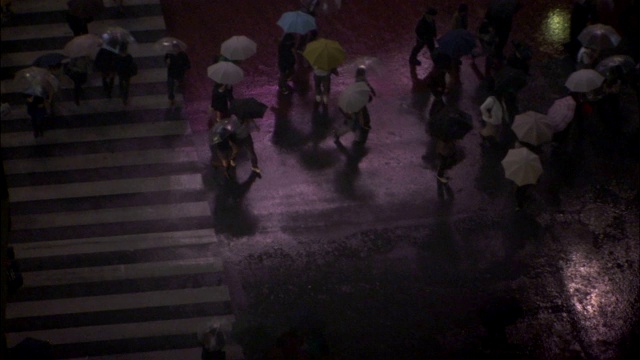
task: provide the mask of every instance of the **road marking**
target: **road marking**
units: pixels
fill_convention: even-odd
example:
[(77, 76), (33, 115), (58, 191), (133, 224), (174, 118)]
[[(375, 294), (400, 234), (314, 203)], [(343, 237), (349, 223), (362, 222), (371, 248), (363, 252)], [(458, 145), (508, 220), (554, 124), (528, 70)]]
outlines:
[[(68, 0), (23, 0), (21, 1), (13, 1), (11, 7), (13, 12), (17, 14), (47, 12), (60, 11), (64, 11), (68, 9), (67, 4)], [(126, 6), (144, 5), (151, 4), (160, 4), (160, 0), (126, 0)], [(114, 1), (104, 0), (105, 7), (115, 7), (116, 3)]]
[[(9, 67), (28, 67), (40, 56), (54, 52), (62, 53), (62, 49), (53, 50), (21, 52), (17, 52), (4, 54), (2, 56), (1, 68)], [(128, 51), (134, 58), (143, 57), (163, 56), (157, 52), (154, 47), (154, 43), (133, 43), (129, 45)]]

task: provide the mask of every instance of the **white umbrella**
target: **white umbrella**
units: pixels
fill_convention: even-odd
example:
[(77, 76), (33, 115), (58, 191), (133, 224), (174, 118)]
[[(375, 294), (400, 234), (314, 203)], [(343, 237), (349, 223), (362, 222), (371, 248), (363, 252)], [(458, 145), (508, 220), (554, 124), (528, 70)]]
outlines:
[(245, 36), (239, 35), (241, 36), (234, 36), (222, 43), (221, 48), (221, 54), (227, 58), (231, 60), (244, 60), (252, 56), (256, 53), (257, 49), (257, 44), (252, 40)]
[(592, 69), (582, 69), (572, 73), (566, 81), (565, 85), (570, 91), (584, 93), (589, 92), (598, 88), (601, 86), (605, 78), (600, 74), (596, 71)]
[(221, 84), (233, 85), (239, 82), (243, 79), (244, 75), (243, 71), (240, 67), (236, 65), (231, 62), (225, 61), (221, 61), (217, 63), (212, 65), (207, 68), (207, 73), (208, 77)]
[(533, 145), (538, 145), (550, 141), (552, 138), (553, 132), (546, 115), (532, 111), (528, 111), (524, 113), (516, 115), (511, 128), (517, 136), (520, 141)]
[(28, 94), (41, 96), (45, 97), (49, 94), (55, 93), (59, 88), (59, 80), (47, 70), (42, 68), (32, 66), (21, 70), (16, 73), (13, 81), (20, 92)]
[(340, 108), (344, 111), (348, 113), (356, 112), (363, 108), (368, 102), (371, 94), (371, 91), (368, 85), (364, 82), (355, 82), (348, 86), (340, 95), (338, 100), (338, 104)]
[(154, 42), (154, 47), (158, 52), (163, 53), (176, 53), (180, 51), (186, 51), (187, 47), (186, 43), (176, 38), (172, 37), (164, 37)]
[(601, 24), (594, 24), (588, 26), (582, 30), (577, 39), (586, 47), (600, 50), (614, 48), (619, 44), (621, 38), (614, 28), (610, 26)]
[(93, 34), (85, 34), (83, 35), (77, 36), (68, 42), (63, 49), (64, 54), (71, 58), (77, 57), (88, 56), (94, 59), (96, 55), (103, 43), (101, 38)]
[(535, 184), (542, 173), (542, 167), (539, 156), (529, 150), (525, 147), (515, 149), (511, 149), (504, 158), (501, 163), (505, 172), (505, 177), (515, 182), (519, 186), (530, 184)]
[(570, 96), (566, 96), (555, 101), (549, 109), (547, 113), (547, 119), (548, 123), (551, 127), (554, 132), (558, 132), (564, 130), (572, 120), (574, 116), (575, 112), (576, 104), (575, 100)]

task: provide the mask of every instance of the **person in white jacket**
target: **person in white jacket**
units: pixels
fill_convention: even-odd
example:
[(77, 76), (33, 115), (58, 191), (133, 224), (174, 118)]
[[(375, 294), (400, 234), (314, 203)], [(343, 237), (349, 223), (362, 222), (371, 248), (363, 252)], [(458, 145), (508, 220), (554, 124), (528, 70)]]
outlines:
[(481, 112), (485, 125), (480, 133), (483, 138), (483, 143), (490, 138), (492, 138), (497, 141), (499, 137), (501, 125), (508, 117), (507, 108), (503, 97), (499, 95), (493, 95), (488, 97), (480, 107)]

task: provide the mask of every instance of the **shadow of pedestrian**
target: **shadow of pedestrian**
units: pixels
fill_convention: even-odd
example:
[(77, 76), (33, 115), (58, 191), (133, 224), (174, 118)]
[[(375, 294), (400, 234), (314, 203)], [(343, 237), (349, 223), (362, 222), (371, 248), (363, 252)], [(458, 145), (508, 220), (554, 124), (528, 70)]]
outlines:
[(332, 119), (326, 113), (314, 111), (312, 114), (311, 122), (312, 126), (311, 131), (307, 138), (310, 140), (311, 144), (300, 151), (300, 159), (303, 166), (308, 169), (315, 170), (325, 169), (334, 165), (339, 160), (334, 151), (321, 147), (320, 143), (326, 140), (328, 134), (331, 128)]
[(339, 140), (336, 144), (338, 150), (345, 156), (346, 160), (344, 167), (337, 171), (334, 182), (334, 187), (339, 194), (351, 199), (365, 199), (369, 198), (369, 195), (362, 192), (362, 190), (357, 188), (355, 184), (359, 176), (359, 162), (367, 155), (368, 151), (365, 146), (359, 144), (354, 142), (349, 150)]
[(505, 188), (505, 178), (504, 171), (501, 164), (502, 159), (506, 156), (507, 150), (501, 147), (492, 145), (488, 146), (479, 145), (481, 148), (481, 161), (475, 181), (475, 185), (476, 189), (493, 198), (497, 197), (501, 191)]
[(269, 108), (274, 112), (275, 116), (274, 130), (272, 136), (272, 143), (277, 146), (283, 149), (290, 150), (296, 149), (306, 144), (308, 140), (308, 136), (300, 131), (293, 125), (289, 115), (292, 107), (291, 96), (278, 93), (277, 102), (277, 106)]
[(247, 236), (256, 234), (258, 224), (258, 220), (249, 210), (243, 202), (245, 196), (255, 181), (258, 177), (257, 173), (252, 172), (244, 182), (240, 183), (235, 179), (235, 174), (231, 175), (231, 179), (227, 179), (222, 183), (217, 192), (214, 202), (213, 211), (214, 228), (217, 234), (227, 234), (233, 237)]
[[(295, 74), (291, 78), (296, 94), (300, 97), (305, 97), (310, 93), (311, 89), (310, 75), (312, 71), (312, 68), (306, 64), (296, 66)], [(301, 61), (307, 61), (302, 59)]]
[(431, 93), (429, 89), (427, 78), (430, 71), (431, 71), (432, 65), (431, 66), (423, 78), (419, 78), (417, 74), (416, 66), (410, 66), (410, 74), (412, 83), (411, 92), (411, 108), (416, 110), (418, 119), (422, 122), (426, 121), (426, 111), (431, 98)]

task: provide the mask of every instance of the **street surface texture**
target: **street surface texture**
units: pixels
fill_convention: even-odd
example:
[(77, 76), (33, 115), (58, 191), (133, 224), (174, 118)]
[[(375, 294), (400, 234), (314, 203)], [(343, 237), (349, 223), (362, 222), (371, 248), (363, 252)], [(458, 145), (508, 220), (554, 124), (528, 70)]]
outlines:
[[(489, 92), (470, 66), (471, 58), (463, 59), (461, 85), (445, 99), (473, 115), (475, 129), (457, 146), (463, 158), (450, 172), (450, 189), (437, 189), (433, 144), (424, 131), (428, 94), (423, 79), (431, 67), (426, 50), (419, 57), (423, 63), (412, 75), (407, 60), (414, 41), (413, 28), (426, 5), (421, 1), (343, 1), (340, 11), (317, 13), (319, 36), (339, 41), (347, 52), (347, 59), (334, 83), (327, 116), (313, 113), (313, 85), (309, 70), (298, 62), (293, 95), (277, 95), (276, 47), (281, 31), (275, 24), (281, 13), (299, 8), (298, 1), (240, 1), (226, 2), (194, 1), (162, 1), (168, 33), (189, 43), (193, 67), (188, 75), (184, 110), (194, 131), (205, 130), (211, 83), (204, 71), (227, 37), (244, 34), (258, 43), (258, 54), (241, 64), (247, 77), (235, 87), (235, 97), (255, 97), (271, 106), (254, 137), (264, 178), (242, 181), (250, 175), (247, 161), (241, 160), (237, 172), (239, 183), (226, 183), (213, 169), (204, 179), (211, 186), (216, 232), (226, 242), (225, 263), (237, 317), (233, 335), (251, 359), (275, 344), (278, 335), (291, 328), (308, 335), (322, 332), (334, 356), (345, 359), (623, 359), (638, 353), (639, 319), (638, 160), (606, 157), (590, 146), (574, 180), (568, 182), (561, 166), (546, 158), (545, 171), (526, 209), (516, 212), (512, 183), (505, 179), (500, 163), (507, 149), (480, 151), (479, 106)], [(515, 16), (512, 37), (530, 43), (535, 51), (528, 85), (519, 95), (520, 112), (531, 110), (545, 113), (554, 100), (565, 95), (564, 81), (573, 68), (560, 45), (568, 40), (570, 2), (546, 1), (524, 2), (524, 8)], [(373, 128), (364, 152), (350, 147), (350, 135), (344, 136), (344, 147), (335, 146), (330, 135), (331, 126), (343, 120), (337, 108), (337, 94), (354, 80), (354, 60), (364, 56), (378, 57), (382, 66), (368, 76), (378, 95), (369, 106)], [(636, 96), (627, 89), (623, 100), (627, 135), (638, 129)], [(436, 18), (439, 34), (447, 32), (457, 2), (431, 2), (440, 11)], [(470, 3), (470, 30), (478, 29), (487, 1)], [(200, 145), (202, 161), (209, 160), (205, 131), (194, 135)]]

